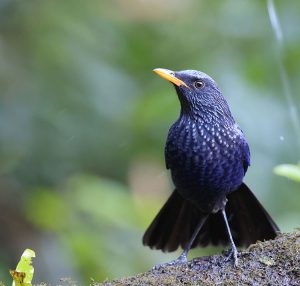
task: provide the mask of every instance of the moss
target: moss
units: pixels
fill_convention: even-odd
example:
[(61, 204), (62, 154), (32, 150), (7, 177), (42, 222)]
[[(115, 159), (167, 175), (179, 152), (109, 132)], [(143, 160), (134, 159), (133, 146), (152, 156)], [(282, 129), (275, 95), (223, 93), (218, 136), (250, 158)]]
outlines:
[(122, 278), (112, 282), (94, 283), (94, 286), (122, 286), (129, 285), (136, 286), (156, 285), (183, 285), (187, 286), (198, 285), (257, 285), (287, 285), (291, 286), (296, 285), (300, 285), (300, 231), (289, 234), (281, 234), (274, 240), (259, 242), (251, 246), (246, 250), (239, 253), (239, 265), (236, 269), (231, 261), (225, 262), (223, 256), (218, 255), (207, 257), (196, 258), (184, 265), (162, 267), (158, 270), (151, 270), (145, 273), (126, 278)]

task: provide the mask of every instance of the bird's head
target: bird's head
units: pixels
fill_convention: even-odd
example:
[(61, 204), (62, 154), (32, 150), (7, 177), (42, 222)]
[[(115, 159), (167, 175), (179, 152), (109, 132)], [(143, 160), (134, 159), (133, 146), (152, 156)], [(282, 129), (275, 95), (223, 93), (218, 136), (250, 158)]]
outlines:
[(222, 117), (227, 117), (232, 118), (228, 105), (216, 83), (211, 77), (204, 73), (199, 71), (191, 70), (178, 71), (176, 72), (165, 69), (158, 68), (153, 70), (156, 73), (173, 84), (174, 85), (180, 101), (182, 113), (195, 117), (199, 117), (204, 118), (208, 116), (211, 120), (213, 116), (222, 120)]

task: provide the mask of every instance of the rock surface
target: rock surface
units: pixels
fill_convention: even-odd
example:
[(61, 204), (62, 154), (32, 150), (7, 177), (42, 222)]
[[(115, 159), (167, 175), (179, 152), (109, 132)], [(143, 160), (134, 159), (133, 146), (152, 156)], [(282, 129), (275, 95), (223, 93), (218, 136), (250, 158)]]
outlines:
[(291, 286), (296, 285), (300, 285), (300, 231), (289, 234), (281, 234), (274, 240), (259, 242), (250, 246), (247, 250), (239, 252), (239, 264), (237, 268), (234, 267), (232, 261), (225, 262), (223, 255), (217, 255), (206, 257), (196, 258), (184, 265), (172, 266), (164, 266), (157, 270), (153, 270), (127, 278), (122, 278), (111, 282), (95, 283), (94, 286), (112, 286), (131, 285), (135, 286), (158, 285), (183, 285), (187, 286), (198, 285), (270, 285), (286, 285)]

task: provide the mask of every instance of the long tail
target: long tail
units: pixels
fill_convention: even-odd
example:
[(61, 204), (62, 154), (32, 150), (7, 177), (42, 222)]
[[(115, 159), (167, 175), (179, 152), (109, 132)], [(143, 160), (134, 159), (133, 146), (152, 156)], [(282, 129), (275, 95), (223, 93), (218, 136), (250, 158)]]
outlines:
[[(183, 249), (190, 240), (195, 229), (202, 219), (206, 219), (207, 215), (198, 210), (196, 206), (182, 198), (176, 189), (157, 215), (143, 236), (143, 244), (158, 249), (165, 251), (175, 251), (180, 245)], [(228, 200), (226, 207), (226, 212), (233, 237), (237, 246), (247, 246), (261, 239), (261, 241), (275, 238), (279, 231), (278, 227), (247, 186), (243, 183), (237, 190), (227, 196)], [(221, 212), (209, 215), (207, 219), (191, 247), (204, 246), (209, 244), (216, 245), (225, 245), (229, 243), (228, 236)]]

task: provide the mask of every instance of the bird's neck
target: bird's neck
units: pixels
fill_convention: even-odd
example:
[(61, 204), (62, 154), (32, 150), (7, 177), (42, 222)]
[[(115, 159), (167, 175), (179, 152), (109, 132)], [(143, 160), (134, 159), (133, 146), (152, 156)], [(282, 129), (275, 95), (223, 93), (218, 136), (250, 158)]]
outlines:
[(179, 119), (181, 121), (189, 122), (194, 123), (194, 122), (201, 125), (205, 124), (228, 127), (232, 126), (236, 123), (235, 122), (233, 118), (229, 109), (218, 108), (218, 106), (208, 107), (209, 106), (193, 108), (193, 110), (187, 107), (185, 108), (182, 106)]

